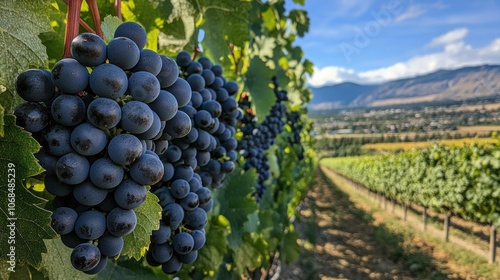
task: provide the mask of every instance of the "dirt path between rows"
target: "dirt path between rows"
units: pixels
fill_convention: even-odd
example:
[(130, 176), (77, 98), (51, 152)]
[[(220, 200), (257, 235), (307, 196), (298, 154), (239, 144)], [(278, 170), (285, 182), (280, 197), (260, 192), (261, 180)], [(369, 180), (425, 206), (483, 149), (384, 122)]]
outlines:
[[(283, 265), (280, 279), (483, 279), (472, 274), (465, 269), (449, 261), (446, 255), (424, 240), (414, 236), (408, 243), (404, 236), (395, 235), (384, 226), (384, 219), (390, 213), (372, 212), (369, 206), (358, 200), (353, 200), (327, 179), (323, 172), (318, 170), (314, 183), (301, 207), (299, 222), (296, 226), (297, 230), (301, 236), (304, 250), (299, 262), (289, 265)], [(412, 258), (418, 258), (419, 262), (412, 263), (407, 261)]]

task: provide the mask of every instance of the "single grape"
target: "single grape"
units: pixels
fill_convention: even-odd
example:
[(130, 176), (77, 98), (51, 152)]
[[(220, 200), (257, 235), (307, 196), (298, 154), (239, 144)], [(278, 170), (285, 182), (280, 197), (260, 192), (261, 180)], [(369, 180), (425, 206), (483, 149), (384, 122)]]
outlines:
[(164, 263), (168, 261), (172, 256), (173, 255), (173, 251), (172, 247), (168, 244), (166, 243), (162, 243), (164, 244), (153, 244), (152, 247), (151, 253), (154, 260), (160, 263)]
[(182, 164), (176, 166), (173, 178), (174, 180), (179, 179), (183, 179), (187, 181), (190, 181), (192, 178), (194, 173), (193, 168), (187, 165)]
[(196, 250), (192, 250), (192, 251), (186, 254), (181, 254), (177, 255), (178, 259), (183, 263), (187, 264), (191, 264), (197, 259), (198, 255), (198, 251)]
[(160, 55), (160, 56), (162, 63), (162, 67), (160, 72), (157, 76), (158, 79), (162, 88), (165, 88), (171, 86), (177, 79), (179, 75), (179, 69), (177, 63), (172, 58), (162, 55)]
[(222, 108), (220, 103), (214, 100), (210, 100), (208, 101), (204, 101), (201, 107), (201, 109), (209, 112), (213, 118), (217, 118), (221, 115), (222, 111)]
[[(190, 189), (191, 192), (196, 192), (202, 187), (201, 184), (201, 179), (199, 177), (193, 176), (193, 178), (189, 181)], [(194, 173), (197, 175), (199, 174)]]
[(133, 180), (140, 184), (145, 185), (153, 185), (159, 182), (162, 178), (164, 174), (164, 167), (162, 163), (157, 156), (152, 155), (148, 154), (144, 154), (135, 162), (131, 165), (130, 170), (130, 175)]
[(217, 90), (221, 88), (223, 86), (224, 82), (222, 78), (217, 76), (216, 76), (213, 83), (210, 86), (211, 89)]
[(167, 121), (165, 128), (165, 132), (169, 134), (171, 136), (175, 138), (180, 138), (186, 136), (190, 131), (192, 126), (191, 125), (191, 120), (187, 114), (181, 111), (177, 111), (177, 112), (173, 118)]
[(164, 208), (162, 214), (162, 218), (163, 222), (173, 230), (176, 230), (184, 219), (184, 211), (182, 207), (179, 204), (175, 203), (168, 203)]
[(176, 98), (178, 105), (179, 108), (184, 106), (188, 104), (191, 98), (191, 88), (189, 84), (186, 80), (179, 78), (172, 84), (172, 85), (164, 89), (170, 92)]
[(208, 128), (208, 127), (211, 123), (213, 119), (211, 114), (208, 111), (204, 110), (199, 110), (194, 117), (194, 121), (197, 126), (201, 128)]
[(100, 97), (104, 97), (114, 99), (118, 98), (124, 95), (127, 90), (128, 86), (128, 79), (126, 73), (121, 69), (117, 66), (112, 64), (101, 64), (93, 69), (89, 79), (90, 86), (93, 92)]
[(140, 50), (136, 43), (130, 39), (125, 37), (116, 37), (108, 43), (107, 48), (107, 54), (109, 62), (119, 67), (124, 70), (128, 70), (134, 67), (138, 62), (140, 58)]
[(119, 25), (115, 31), (114, 35), (115, 39), (117, 37), (125, 37), (130, 39), (135, 42), (135, 43), (139, 49), (143, 49), (145, 47), (147, 40), (147, 34), (145, 29), (139, 24), (135, 22), (123, 22), (123, 23)]
[(53, 97), (55, 88), (53, 83), (51, 77), (46, 74), (43, 70), (37, 69), (28, 69), (17, 76), (16, 83), (16, 91), (19, 96), (23, 99), (30, 102), (42, 102), (49, 101)]
[(152, 231), (151, 240), (152, 243), (161, 244), (167, 242), (171, 235), (171, 228), (161, 223), (159, 228), (158, 230), (154, 230)]
[(52, 80), (55, 86), (61, 90), (65, 93), (70, 94), (75, 94), (81, 91), (85, 90), (88, 84), (89, 75), (87, 70), (85, 66), (81, 65), (78, 61), (72, 58), (64, 58), (56, 62), (52, 70)]
[(44, 129), (49, 123), (50, 114), (48, 109), (44, 106), (38, 103), (30, 102), (20, 103), (15, 109), (14, 114), (16, 117), (16, 124), (22, 127), (27, 131), (34, 133), (38, 132)]
[(168, 162), (163, 162), (164, 172), (164, 174), (161, 180), (162, 182), (166, 182), (171, 180), (173, 178), (174, 172), (174, 168), (172, 164)]
[(56, 164), (56, 174), (59, 180), (67, 184), (74, 185), (79, 184), (86, 180), (89, 174), (90, 164), (86, 158), (75, 153), (69, 153), (59, 158)]
[(81, 155), (86, 156), (96, 155), (97, 154), (104, 150), (108, 142), (107, 136), (105, 132), (99, 129), (88, 123), (83, 123), (74, 128), (71, 134), (71, 139), (70, 137), (71, 144), (74, 150)]
[(83, 239), (88, 240), (94, 240), (100, 238), (104, 233), (106, 229), (106, 218), (103, 213), (95, 210), (91, 210), (83, 212), (79, 215), (75, 223), (74, 229), (77, 236)]
[(194, 243), (193, 237), (188, 233), (186, 232), (181, 232), (177, 234), (173, 238), (172, 242), (172, 246), (175, 252), (175, 253), (180, 254), (180, 255), (189, 253), (193, 249)]
[(211, 69), (204, 69), (201, 75), (204, 79), (205, 83), (205, 85), (210, 86), (215, 80), (215, 76)]
[(144, 71), (136, 72), (129, 77), (128, 85), (128, 89), (130, 94), (133, 98), (135, 100), (141, 101), (145, 103), (149, 103), (153, 101), (157, 98), (160, 93), (160, 84), (158, 80), (154, 75), (149, 72)]
[(77, 36), (72, 40), (71, 45), (71, 56), (75, 59), (81, 64), (85, 66), (96, 66), (101, 64), (105, 62), (106, 58), (106, 44), (103, 39), (95, 34), (91, 33), (82, 33)]
[(189, 192), (188, 195), (180, 200), (179, 203), (182, 207), (183, 209), (187, 211), (191, 211), (198, 207), (199, 203), (199, 199), (197, 194), (193, 192)]
[(216, 96), (216, 101), (220, 103), (224, 102), (229, 98), (229, 94), (227, 90), (223, 88), (221, 88), (216, 91), (217, 98)]
[(188, 66), (192, 60), (190, 55), (189, 52), (185, 51), (182, 51), (177, 54), (176, 61), (178, 65), (178, 66), (183, 67), (183, 68)]
[(78, 96), (72, 95), (59, 95), (52, 103), (51, 108), (51, 112), (52, 116), (57, 123), (65, 126), (73, 126), (78, 124), (85, 119), (85, 111), (86, 109), (85, 104), (82, 99)]
[[(142, 140), (151, 140), (161, 132), (161, 125), (162, 127), (161, 121), (158, 116), (154, 111), (152, 111), (153, 117), (153, 122), (149, 129), (144, 132), (140, 134), (136, 134), (137, 137)], [(151, 146), (148, 150), (152, 150)]]
[(119, 104), (115, 101), (111, 99), (107, 98), (95, 98), (89, 105), (87, 109), (87, 116), (88, 122), (97, 127), (101, 129), (110, 129), (116, 126), (120, 122), (121, 116), (121, 108)]
[(201, 91), (205, 86), (205, 79), (199, 74), (191, 74), (187, 79), (186, 81), (188, 82), (193, 92), (194, 91)]
[(107, 222), (107, 229), (112, 235), (117, 236), (125, 236), (131, 233), (135, 229), (137, 222), (137, 218), (135, 212), (132, 210), (126, 210), (119, 207), (116, 207), (108, 213), (107, 219), (106, 224)]
[(138, 62), (131, 70), (133, 72), (145, 71), (150, 73), (155, 76), (159, 74), (162, 68), (162, 60), (160, 56), (155, 52), (154, 51), (145, 49), (140, 51), (140, 58)]
[(153, 123), (153, 112), (145, 103), (137, 101), (131, 101), (122, 106), (122, 114), (121, 125), (123, 129), (131, 133), (138, 134), (142, 133), (146, 131), (150, 128)]
[(135, 181), (128, 179), (120, 183), (115, 189), (114, 194), (115, 200), (119, 206), (125, 209), (134, 209), (141, 206), (145, 202), (147, 190), (145, 186), (137, 184)]
[(194, 230), (191, 232), (192, 238), (193, 236), (194, 243), (193, 250), (197, 250), (201, 249), (204, 245), (206, 241), (206, 237), (204, 232), (201, 230)]
[(224, 88), (226, 89), (230, 96), (232, 96), (238, 93), (239, 89), (239, 87), (237, 83), (233, 81), (228, 81), (230, 82), (225, 83)]
[(197, 74), (201, 74), (203, 70), (203, 67), (199, 62), (193, 61), (187, 66), (186, 71), (189, 74), (187, 75)]
[(191, 98), (192, 108), (193, 106), (196, 110), (197, 109), (201, 106), (203, 102), (203, 98), (201, 94), (198, 92), (193, 90)]
[(129, 134), (120, 134), (111, 139), (108, 145), (107, 152), (108, 150), (108, 155), (112, 161), (119, 165), (129, 165), (136, 161), (142, 154), (143, 147), (140, 140), (136, 136)]
[(51, 226), (55, 232), (61, 235), (67, 234), (73, 231), (78, 215), (73, 209), (66, 207), (61, 207), (54, 209), (54, 210), (51, 216)]
[(93, 183), (87, 180), (82, 183), (75, 186), (73, 190), (73, 195), (76, 200), (83, 205), (88, 206), (95, 206), (102, 202), (106, 198), (108, 191), (104, 189), (97, 187)]
[(199, 201), (200, 204), (204, 204), (211, 200), (211, 190), (206, 187), (202, 187), (195, 193), (198, 195)]
[(78, 270), (83, 271), (88, 271), (95, 268), (100, 263), (101, 253), (97, 247), (90, 243), (84, 243), (75, 247), (72, 252), (70, 257), (73, 267)]
[(190, 211), (186, 211), (185, 218), (184, 220), (186, 228), (193, 230), (199, 230), (204, 228), (207, 223), (207, 215), (205, 211), (203, 209), (199, 208), (195, 208), (194, 210)]
[(98, 242), (98, 247), (102, 255), (108, 256), (109, 257), (113, 257), (119, 255), (122, 250), (124, 245), (124, 241), (123, 237), (119, 236), (114, 236), (110, 234), (107, 234), (98, 239), (100, 240)]
[(211, 69), (215, 75), (215, 76), (219, 77), (223, 75), (223, 69), (221, 65), (213, 65)]
[(108, 158), (101, 158), (94, 162), (91, 166), (89, 175), (90, 179), (97, 187), (108, 190), (114, 188), (122, 182), (124, 175), (124, 171), (122, 167), (116, 164)]
[(183, 179), (177, 179), (171, 183), (170, 190), (170, 192), (174, 198), (179, 199), (185, 198), (189, 193), (190, 191), (190, 187), (188, 181), (187, 181)]

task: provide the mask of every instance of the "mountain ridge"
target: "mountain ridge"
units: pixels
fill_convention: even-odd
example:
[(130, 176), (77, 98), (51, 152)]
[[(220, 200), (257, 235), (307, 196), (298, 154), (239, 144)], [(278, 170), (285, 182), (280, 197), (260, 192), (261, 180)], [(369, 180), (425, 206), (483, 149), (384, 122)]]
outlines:
[(488, 98), (500, 96), (500, 65), (491, 65), (487, 64), (479, 66), (470, 66), (452, 70), (443, 69), (427, 74), (411, 78), (407, 78), (385, 82), (380, 84), (372, 84), (366, 85), (350, 82), (346, 82), (334, 85), (317, 88), (312, 88), (313, 98), (309, 106), (310, 110), (323, 110), (354, 107), (371, 107), (413, 103), (452, 100), (465, 100), (475, 98)]

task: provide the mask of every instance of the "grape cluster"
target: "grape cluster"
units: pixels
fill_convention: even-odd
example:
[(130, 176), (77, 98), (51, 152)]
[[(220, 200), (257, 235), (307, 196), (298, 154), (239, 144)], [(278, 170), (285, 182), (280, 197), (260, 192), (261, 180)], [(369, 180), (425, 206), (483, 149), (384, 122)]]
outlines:
[(222, 185), (226, 174), (232, 172), (235, 166), (237, 142), (234, 137), (236, 124), (243, 114), (238, 108), (238, 104), (233, 97), (240, 89), (235, 82), (225, 80), (221, 65), (214, 65), (206, 56), (193, 61), (189, 52), (183, 51), (176, 56), (176, 61), (180, 68), (180, 75), (185, 81), (186, 88), (190, 90), (191, 97), (186, 101), (186, 105), (179, 109), (189, 117), (192, 128), (185, 136), (170, 140), (167, 151), (160, 156), (164, 169), (164, 174), (160, 182), (152, 187), (152, 191), (158, 196), (163, 211), (159, 229), (154, 231), (151, 236), (151, 244), (146, 255), (147, 262), (153, 266), (162, 266), (162, 270), (168, 274), (174, 274), (181, 268), (183, 263), (190, 264), (194, 262), (198, 255), (198, 250), (204, 246), (205, 240), (205, 226), (207, 222), (207, 212), (213, 207), (210, 186), (216, 188)]
[(179, 108), (185, 107), (191, 100), (191, 88), (186, 80), (179, 78), (179, 69), (175, 60), (144, 48), (147, 40), (146, 31), (137, 23), (125, 22), (116, 29), (114, 37), (107, 45), (99, 36), (89, 33), (80, 34), (71, 43), (72, 58), (65, 58), (57, 62), (51, 71), (31, 69), (19, 74), (16, 84), (17, 93), (26, 101), (15, 108), (16, 122), (34, 135), (43, 148), (36, 156), (46, 171), (45, 186), (47, 191), (56, 196), (53, 202), (52, 226), (66, 246), (72, 248), (71, 263), (77, 269), (89, 274), (95, 274), (105, 268), (108, 257), (119, 256), (124, 244), (123, 237), (133, 232), (138, 221), (134, 209), (144, 204), (147, 192), (146, 185), (154, 185), (161, 181), (165, 174), (165, 167), (159, 156), (167, 152), (170, 141), (190, 135), (192, 125), (190, 116)]
[(257, 184), (254, 193), (257, 201), (261, 200), (266, 190), (265, 181), (270, 178), (268, 159), (264, 152), (272, 146), (275, 142), (275, 138), (283, 131), (285, 123), (283, 120), (286, 114), (286, 107), (283, 102), (288, 100), (287, 92), (279, 89), (276, 77), (273, 77), (272, 81), (274, 86), (273, 90), (276, 97), (276, 103), (272, 106), (271, 110), (262, 123), (258, 125), (254, 114), (251, 108), (251, 103), (248, 95), (242, 95), (239, 102), (239, 105), (245, 113), (241, 121), (241, 129), (243, 136), (239, 142), (238, 149), (245, 159), (243, 166), (244, 171), (252, 168), (256, 168), (258, 175)]
[(289, 136), (288, 139), (290, 145), (299, 145), (299, 151), (297, 155), (298, 159), (300, 160), (304, 159), (304, 149), (301, 143), (301, 139), (300, 134), (303, 128), (303, 123), (301, 119), (301, 115), (300, 112), (296, 111), (291, 111), (293, 112), (287, 112), (286, 115), (287, 124), (291, 127), (292, 132), (292, 136)]

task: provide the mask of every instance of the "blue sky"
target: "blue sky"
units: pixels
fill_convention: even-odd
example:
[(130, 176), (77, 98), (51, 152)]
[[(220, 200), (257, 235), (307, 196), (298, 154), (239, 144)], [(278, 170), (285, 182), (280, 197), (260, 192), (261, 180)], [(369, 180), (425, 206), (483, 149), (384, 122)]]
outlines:
[[(436, 1), (424, 0), (420, 1), (412, 0), (307, 0), (303, 8), (307, 10), (311, 21), (309, 33), (303, 38), (299, 38), (296, 43), (303, 48), (306, 56), (315, 64), (315, 73), (308, 82), (315, 87), (350, 81), (366, 84), (376, 83), (429, 73), (441, 69), (453, 69), (471, 65), (500, 64), (500, 0), (441, 0)], [(295, 7), (291, 3), (288, 8)]]

